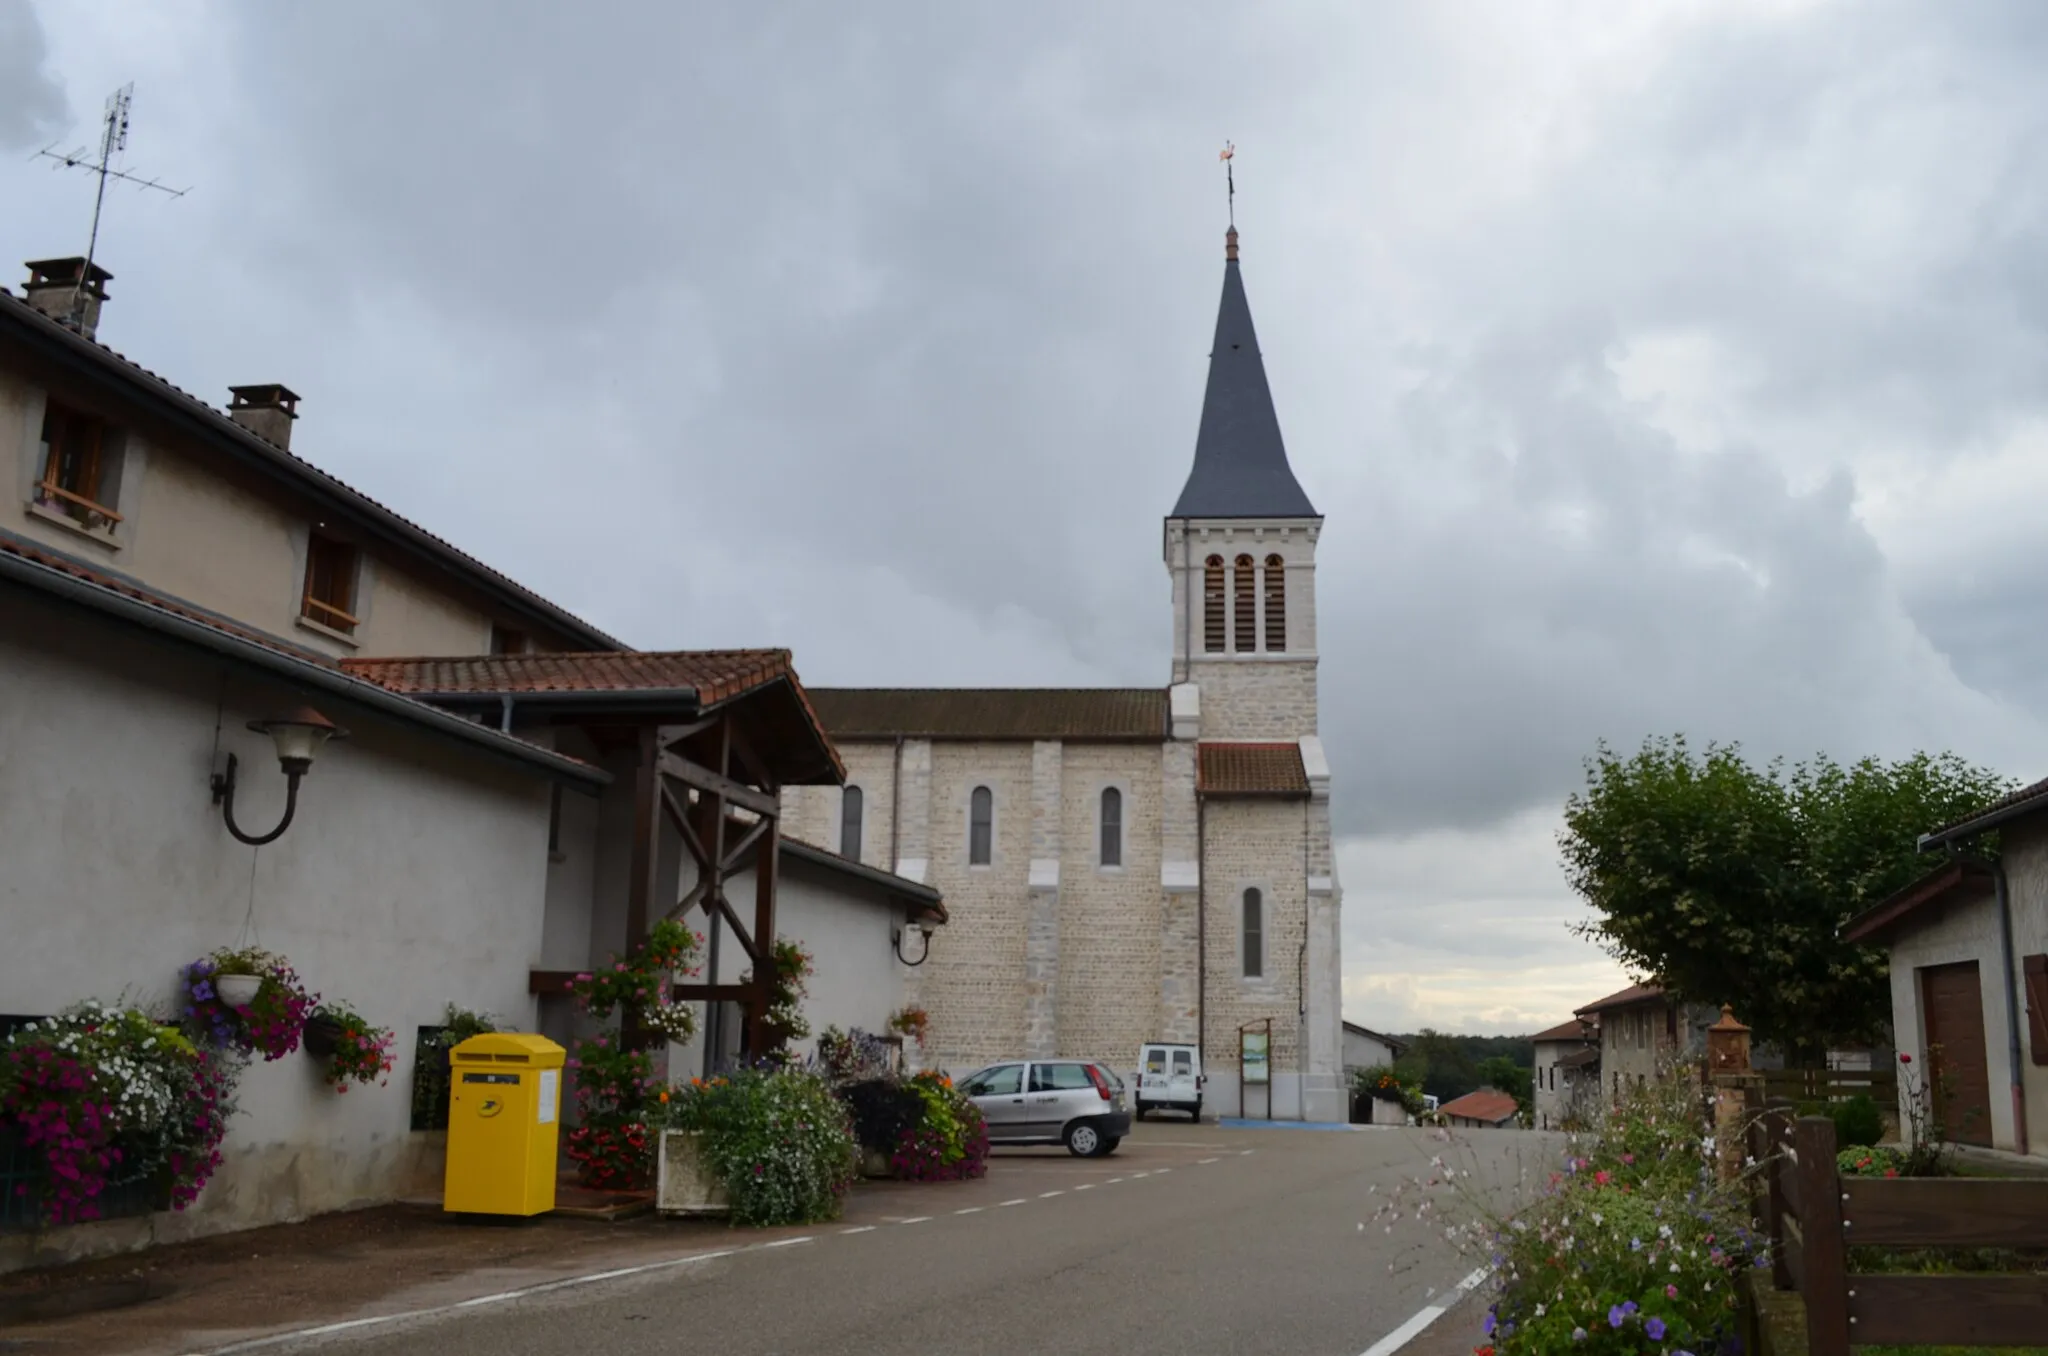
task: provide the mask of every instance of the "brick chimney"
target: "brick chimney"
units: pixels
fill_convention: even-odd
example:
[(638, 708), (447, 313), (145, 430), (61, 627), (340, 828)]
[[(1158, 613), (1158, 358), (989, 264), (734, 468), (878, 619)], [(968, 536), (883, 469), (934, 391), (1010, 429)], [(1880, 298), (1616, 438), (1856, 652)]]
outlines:
[[(26, 262), (30, 276), (25, 288), (26, 299), (36, 309), (90, 338), (94, 338), (102, 305), (107, 297), (106, 284), (112, 277), (111, 273), (79, 256)], [(87, 279), (81, 288), (80, 277)]]
[(289, 449), (293, 421), (297, 418), (296, 407), (300, 396), (280, 384), (267, 384), (230, 387), (231, 401), (228, 412), (233, 420), (249, 431), (282, 449)]

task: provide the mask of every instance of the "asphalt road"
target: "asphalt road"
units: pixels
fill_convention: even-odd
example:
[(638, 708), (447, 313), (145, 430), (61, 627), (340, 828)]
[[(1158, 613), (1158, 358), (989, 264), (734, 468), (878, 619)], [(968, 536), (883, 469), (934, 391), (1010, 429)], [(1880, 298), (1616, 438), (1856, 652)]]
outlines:
[(1401, 1220), (1391, 1236), (1373, 1214), (1387, 1192), (1443, 1154), (1505, 1188), (1548, 1165), (1546, 1136), (1471, 1131), (1455, 1149), (1420, 1131), (1230, 1130), (1151, 1121), (1110, 1160), (1076, 1160), (1059, 1151), (1000, 1151), (985, 1182), (863, 1190), (846, 1221), (759, 1240), (736, 1230), (707, 1259), (266, 1349), (264, 1353), (318, 1350), (350, 1356), (514, 1356), (714, 1352), (721, 1356), (968, 1356), (972, 1353), (1359, 1355), (1426, 1305), (1442, 1302), (1476, 1264), (1443, 1241), (1440, 1230)]

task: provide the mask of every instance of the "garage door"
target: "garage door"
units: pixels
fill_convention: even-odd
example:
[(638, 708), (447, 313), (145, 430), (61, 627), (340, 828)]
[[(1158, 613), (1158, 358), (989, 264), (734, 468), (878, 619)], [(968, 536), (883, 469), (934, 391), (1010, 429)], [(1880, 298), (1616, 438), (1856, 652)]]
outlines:
[(1949, 1139), (1960, 1143), (1991, 1146), (1989, 1083), (1981, 988), (1977, 962), (1922, 968), (1921, 973), (1924, 1021), (1935, 1093)]

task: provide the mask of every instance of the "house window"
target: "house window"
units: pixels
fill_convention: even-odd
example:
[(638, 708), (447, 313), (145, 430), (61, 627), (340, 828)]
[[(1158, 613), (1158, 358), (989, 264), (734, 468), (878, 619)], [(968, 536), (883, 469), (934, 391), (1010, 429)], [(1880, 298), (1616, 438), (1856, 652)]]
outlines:
[(1280, 555), (1272, 554), (1267, 557), (1264, 568), (1265, 611), (1264, 617), (1265, 647), (1268, 652), (1284, 652), (1287, 648), (1284, 561)]
[(353, 613), (357, 552), (353, 546), (315, 532), (309, 539), (307, 571), (302, 615), (316, 624), (351, 635), (360, 621)]
[(1249, 888), (1244, 891), (1242, 903), (1242, 941), (1241, 945), (1242, 973), (1245, 978), (1259, 978), (1263, 976), (1264, 926), (1263, 898), (1260, 889)]
[(1224, 560), (1220, 555), (1211, 555), (1205, 564), (1204, 593), (1205, 652), (1220, 653), (1226, 649), (1226, 598)]
[(1240, 653), (1252, 653), (1257, 647), (1256, 589), (1253, 557), (1241, 554), (1236, 558), (1234, 573), (1235, 614), (1234, 619), (1234, 649)]
[(1122, 824), (1123, 797), (1119, 788), (1105, 788), (1101, 794), (1100, 825), (1100, 865), (1107, 867), (1121, 866)]
[(529, 648), (528, 636), (524, 631), (503, 626), (493, 625), (491, 635), (491, 645), (490, 654), (495, 655), (517, 655), (527, 653)]
[(45, 456), (41, 482), (37, 488), (39, 502), (95, 529), (120, 521), (120, 515), (109, 506), (113, 497), (107, 426), (103, 420), (51, 401), (46, 407), (41, 435)]
[(969, 865), (989, 865), (992, 859), (993, 796), (989, 787), (979, 786), (973, 789), (970, 799), (969, 846)]
[(842, 792), (840, 839), (840, 855), (854, 861), (859, 861), (861, 856), (863, 820), (863, 793), (860, 787), (848, 784)]

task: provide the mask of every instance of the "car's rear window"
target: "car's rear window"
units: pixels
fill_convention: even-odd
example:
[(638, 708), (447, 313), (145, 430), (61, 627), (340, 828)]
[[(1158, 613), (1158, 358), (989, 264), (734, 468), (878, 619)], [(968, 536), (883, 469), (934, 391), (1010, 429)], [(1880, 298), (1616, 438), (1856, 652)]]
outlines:
[(1094, 1086), (1087, 1073), (1086, 1067), (1079, 1063), (1033, 1064), (1031, 1075), (1031, 1087), (1033, 1091), (1091, 1090)]

